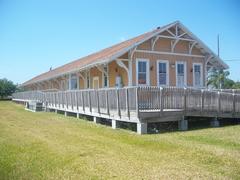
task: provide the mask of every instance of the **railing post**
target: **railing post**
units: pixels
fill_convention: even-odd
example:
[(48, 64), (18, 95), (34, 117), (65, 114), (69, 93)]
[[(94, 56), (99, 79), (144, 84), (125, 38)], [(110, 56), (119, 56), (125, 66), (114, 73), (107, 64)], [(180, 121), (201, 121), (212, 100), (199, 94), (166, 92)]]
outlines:
[(204, 107), (204, 89), (201, 89), (201, 113), (203, 113)]
[(95, 90), (95, 91), (97, 98), (97, 111), (100, 115), (100, 111), (99, 100), (99, 94), (98, 90)]
[(64, 109), (68, 109), (68, 105), (67, 92), (65, 92), (65, 98), (66, 108)]
[(60, 106), (60, 105), (59, 92), (56, 92), (57, 104), (58, 109)]
[(47, 98), (47, 93), (44, 93), (45, 105), (45, 112), (47, 112), (48, 105)]
[(163, 116), (164, 102), (164, 94), (163, 96), (164, 88), (162, 87), (160, 87), (160, 115)]
[(57, 106), (57, 101), (56, 92), (54, 92), (54, 101), (55, 109)]
[(81, 95), (82, 103), (82, 108), (85, 113), (85, 103), (83, 93), (85, 91), (81, 91)]
[(218, 108), (217, 113), (218, 111), (218, 117), (220, 115), (221, 107), (221, 94), (219, 90), (218, 93)]
[(138, 99), (139, 101), (138, 97), (139, 99), (138, 92), (139, 94), (138, 90), (139, 92), (139, 87), (136, 87), (136, 93), (135, 91), (136, 95), (136, 115), (138, 119), (139, 117), (139, 102)]
[(88, 97), (89, 95), (88, 99), (89, 97), (89, 109), (91, 113), (92, 111), (91, 102), (90, 89), (88, 92)]
[(233, 110), (232, 115), (235, 116), (236, 106), (236, 101), (235, 96), (236, 98), (235, 94), (235, 90), (231, 90), (233, 91), (232, 96), (233, 94)]
[(110, 115), (109, 105), (108, 96), (108, 90), (105, 90), (106, 96), (106, 102), (107, 114)]
[(78, 96), (78, 92), (76, 90), (75, 93), (76, 105), (77, 111), (79, 111)]
[(74, 107), (74, 102), (73, 93), (74, 92), (70, 91), (70, 95), (71, 105), (72, 111)]
[(61, 94), (62, 102), (62, 107), (64, 110), (64, 103), (65, 105), (64, 100), (64, 92), (62, 90)]
[(187, 111), (187, 90), (184, 86), (184, 115), (186, 115)]
[(128, 117), (130, 120), (130, 115), (129, 102), (129, 96), (128, 98), (129, 95), (128, 88), (125, 89), (126, 93), (125, 91), (126, 97), (126, 108)]
[(59, 110), (61, 107), (61, 92), (58, 92), (59, 103), (58, 104)]
[(119, 98), (119, 90), (117, 87), (116, 91), (117, 101), (117, 106), (118, 116), (121, 117), (120, 103)]

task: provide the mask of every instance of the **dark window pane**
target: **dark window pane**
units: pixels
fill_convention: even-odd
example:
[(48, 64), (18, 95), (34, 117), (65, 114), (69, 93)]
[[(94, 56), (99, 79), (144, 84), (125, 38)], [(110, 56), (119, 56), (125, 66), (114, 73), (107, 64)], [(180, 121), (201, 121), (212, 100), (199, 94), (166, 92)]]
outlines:
[(159, 74), (159, 84), (162, 85), (166, 85), (166, 74)]
[(159, 63), (159, 73), (166, 73), (166, 63)]
[(146, 62), (140, 61), (138, 63), (138, 71), (141, 72), (146, 72)]
[(177, 66), (177, 70), (178, 74), (184, 74), (184, 64), (178, 64)]

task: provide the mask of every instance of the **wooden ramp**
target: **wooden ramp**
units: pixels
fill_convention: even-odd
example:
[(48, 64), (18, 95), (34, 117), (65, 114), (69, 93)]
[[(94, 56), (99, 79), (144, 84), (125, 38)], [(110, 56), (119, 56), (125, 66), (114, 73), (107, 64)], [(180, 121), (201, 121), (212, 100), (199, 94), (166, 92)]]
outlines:
[(212, 91), (205, 89), (184, 88), (168, 87), (127, 87), (125, 88), (112, 88), (93, 90), (94, 89), (68, 91), (46, 92), (36, 91), (15, 93), (13, 96), (13, 101), (21, 101), (25, 102), (32, 100), (42, 102), (45, 109), (49, 109), (57, 111), (63, 111), (67, 113), (75, 113), (78, 115), (86, 115), (98, 118), (110, 119), (116, 121), (120, 121), (136, 123), (140, 126), (144, 125), (144, 123), (153, 122), (157, 122), (178, 121), (183, 119), (183, 117), (190, 116), (204, 117), (225, 118), (240, 118), (240, 94), (233, 91), (229, 92), (219, 91)]

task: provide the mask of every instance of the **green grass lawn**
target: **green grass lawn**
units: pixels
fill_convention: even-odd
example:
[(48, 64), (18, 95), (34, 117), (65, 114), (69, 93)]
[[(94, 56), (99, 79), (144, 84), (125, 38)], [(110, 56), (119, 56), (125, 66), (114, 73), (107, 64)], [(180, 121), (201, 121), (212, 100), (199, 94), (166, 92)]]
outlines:
[(106, 179), (203, 179), (240, 179), (240, 126), (230, 126), (219, 128), (213, 128), (182, 132), (176, 132), (153, 135), (138, 135), (133, 132), (125, 130), (113, 130), (108, 127), (72, 117), (65, 117), (59, 114), (42, 112), (36, 113), (25, 111), (23, 106), (8, 102), (0, 101), (0, 179)]

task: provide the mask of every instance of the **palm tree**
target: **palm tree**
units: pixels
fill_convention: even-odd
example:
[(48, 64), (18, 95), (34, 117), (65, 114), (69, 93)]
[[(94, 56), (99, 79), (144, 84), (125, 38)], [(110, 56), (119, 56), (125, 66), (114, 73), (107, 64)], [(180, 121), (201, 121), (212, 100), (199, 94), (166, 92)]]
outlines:
[(230, 71), (219, 70), (213, 69), (210, 73), (210, 75), (208, 77), (208, 81), (207, 85), (210, 85), (217, 89), (229, 88), (228, 85), (229, 84), (228, 81), (229, 81), (228, 77), (230, 73), (228, 72)]

